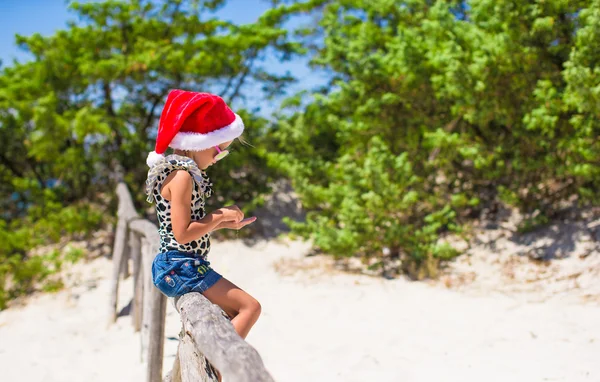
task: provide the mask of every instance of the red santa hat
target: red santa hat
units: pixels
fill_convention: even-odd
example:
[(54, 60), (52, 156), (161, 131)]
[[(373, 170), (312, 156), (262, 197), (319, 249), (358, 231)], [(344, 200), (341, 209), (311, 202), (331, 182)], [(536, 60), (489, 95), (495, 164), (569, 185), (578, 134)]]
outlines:
[(245, 128), (241, 117), (234, 113), (219, 96), (207, 93), (201, 93), (178, 90), (172, 90), (168, 95), (160, 118), (155, 150), (148, 155), (147, 163), (150, 168), (164, 157), (164, 153), (168, 147), (182, 150), (201, 151), (234, 139), (240, 136)]

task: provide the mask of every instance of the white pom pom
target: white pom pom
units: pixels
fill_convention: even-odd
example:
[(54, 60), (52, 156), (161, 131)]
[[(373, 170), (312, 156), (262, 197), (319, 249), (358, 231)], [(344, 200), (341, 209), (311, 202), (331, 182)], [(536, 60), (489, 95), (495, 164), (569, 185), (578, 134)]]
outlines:
[(146, 162), (149, 167), (152, 167), (157, 163), (164, 158), (164, 155), (162, 154), (158, 154), (154, 151), (153, 151), (148, 154)]

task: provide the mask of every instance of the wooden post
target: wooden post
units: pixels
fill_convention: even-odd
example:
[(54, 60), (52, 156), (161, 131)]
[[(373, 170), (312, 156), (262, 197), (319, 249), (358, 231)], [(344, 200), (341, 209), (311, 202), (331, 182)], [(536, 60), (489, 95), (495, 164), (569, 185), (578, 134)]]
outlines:
[[(266, 369), (260, 356), (256, 350), (236, 333), (234, 328), (230, 321), (225, 318), (221, 308), (213, 304), (201, 294), (196, 292), (192, 292), (184, 295), (176, 300), (176, 305), (180, 314), (185, 335), (190, 337), (190, 342), (194, 344), (196, 349), (204, 355), (220, 372), (224, 381), (249, 382), (273, 382), (272, 378)], [(187, 364), (193, 365), (197, 364), (196, 356), (190, 356), (187, 346), (180, 356), (180, 360), (183, 382), (189, 382), (184, 379), (185, 374), (184, 369)]]
[(119, 283), (119, 279), (123, 262), (122, 260), (124, 256), (125, 247), (127, 236), (127, 221), (120, 216), (117, 225), (112, 257), (113, 261), (113, 266), (111, 290), (109, 305), (109, 324), (115, 323), (117, 316), (118, 291)]
[(156, 288), (152, 288), (150, 305), (152, 306), (151, 317), (149, 331), (148, 353), (147, 364), (147, 382), (160, 382), (162, 378), (164, 347), (165, 322), (166, 314), (166, 297)]
[[(147, 382), (160, 382), (162, 379), (162, 369), (164, 349), (164, 336), (167, 298), (152, 284), (151, 269), (152, 263), (158, 251), (160, 239), (155, 225), (147, 220), (137, 219), (130, 222), (130, 229), (135, 231), (144, 233), (144, 239), (142, 243), (142, 269), (144, 280), (143, 294), (142, 335), (147, 342), (147, 357), (145, 360), (147, 363)], [(145, 353), (144, 344), (142, 344), (142, 352)]]
[(147, 362), (149, 336), (151, 311), (151, 307), (150, 303), (151, 299), (150, 293), (154, 287), (149, 272), (150, 265), (146, 264), (145, 261), (148, 255), (147, 254), (150, 250), (148, 241), (144, 238), (142, 241), (142, 273), (144, 277), (142, 281), (143, 285), (143, 294), (142, 301), (143, 299), (142, 314), (141, 339), (141, 358), (142, 362)]
[(140, 235), (131, 230), (129, 242), (130, 248), (130, 255), (132, 259), (133, 271), (133, 297), (131, 315), (133, 327), (135, 332), (140, 332), (142, 320), (143, 288), (144, 283), (142, 278), (143, 276), (141, 254), (141, 242)]
[(216, 371), (204, 356), (203, 354), (199, 352), (191, 336), (184, 332), (180, 337), (180, 342), (178, 350), (178, 354), (181, 382), (218, 382)]
[(118, 220), (117, 224), (112, 258), (113, 262), (113, 269), (111, 291), (109, 300), (108, 319), (110, 324), (115, 322), (117, 317), (118, 290), (119, 284), (119, 277), (123, 270), (123, 265), (127, 258), (125, 253), (127, 240), (128, 222), (138, 216), (133, 203), (131, 196), (127, 187), (124, 183), (119, 183), (116, 190), (117, 195), (119, 199), (118, 214)]
[[(178, 346), (178, 347), (175, 359), (173, 365), (172, 370), (168, 373), (167, 374), (163, 380), (163, 382), (182, 382), (181, 375), (180, 358), (181, 342)], [(181, 338), (181, 333), (180, 335), (180, 340)]]
[[(124, 279), (125, 279), (131, 276), (131, 273), (129, 261), (130, 255), (129, 251), (125, 250), (123, 255), (122, 258), (121, 274), (123, 278)], [(132, 246), (129, 244), (129, 239), (131, 236), (129, 235), (127, 241), (126, 239), (127, 247), (128, 247)]]

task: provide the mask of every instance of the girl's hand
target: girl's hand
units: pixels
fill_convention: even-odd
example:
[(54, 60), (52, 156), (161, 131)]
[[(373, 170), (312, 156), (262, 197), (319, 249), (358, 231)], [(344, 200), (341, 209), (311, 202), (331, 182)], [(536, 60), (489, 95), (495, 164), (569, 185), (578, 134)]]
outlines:
[(241, 220), (240, 222), (230, 221), (225, 221), (220, 224), (217, 228), (217, 229), (221, 229), (223, 228), (239, 230), (247, 225), (252, 223), (258, 219), (255, 217), (251, 217)]
[(244, 215), (242, 211), (235, 205), (231, 206), (225, 207), (219, 209), (223, 216), (223, 222), (236, 222), (236, 223), (240, 222), (244, 219)]

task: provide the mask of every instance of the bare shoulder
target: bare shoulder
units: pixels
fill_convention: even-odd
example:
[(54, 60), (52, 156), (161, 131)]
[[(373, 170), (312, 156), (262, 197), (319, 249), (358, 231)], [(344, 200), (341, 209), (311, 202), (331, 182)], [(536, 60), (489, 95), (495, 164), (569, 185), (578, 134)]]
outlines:
[(169, 174), (165, 180), (162, 185), (161, 192), (162, 197), (167, 200), (170, 201), (175, 194), (184, 194), (188, 192), (188, 189), (191, 195), (191, 183), (190, 181), (192, 178), (188, 171), (184, 170), (175, 170)]

